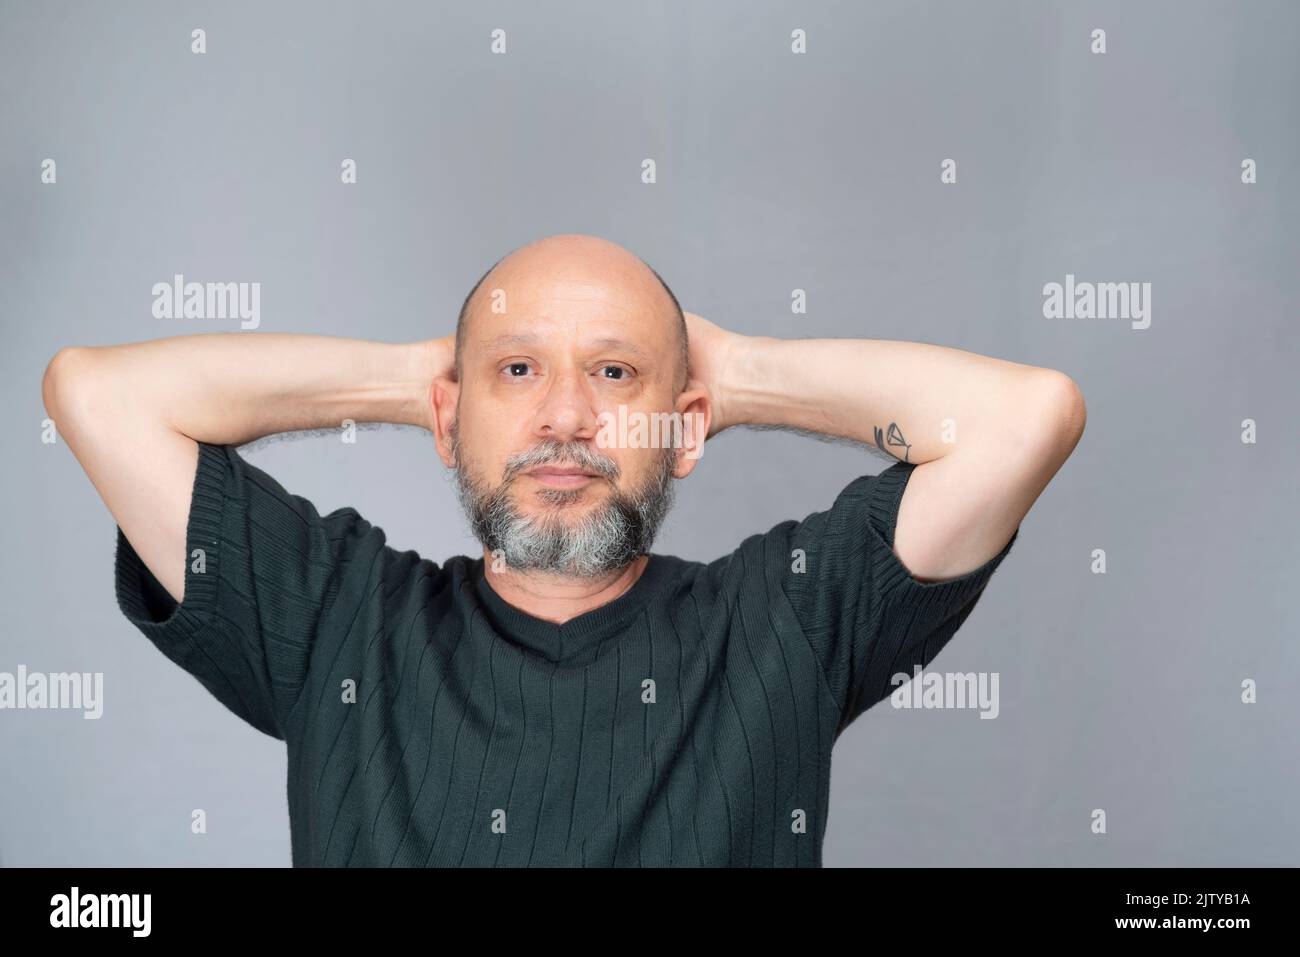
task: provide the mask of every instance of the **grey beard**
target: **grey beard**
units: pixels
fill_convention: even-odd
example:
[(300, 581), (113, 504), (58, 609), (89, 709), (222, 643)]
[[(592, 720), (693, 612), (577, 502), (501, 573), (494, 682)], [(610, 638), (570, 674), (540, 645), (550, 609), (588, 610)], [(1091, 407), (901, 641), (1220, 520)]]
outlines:
[(585, 445), (550, 440), (508, 460), (501, 485), (491, 490), (469, 473), (460, 454), (456, 428), (450, 431), (458, 498), (469, 517), (473, 533), (492, 556), (499, 556), (510, 568), (592, 580), (624, 568), (649, 550), (672, 501), (675, 448), (664, 448), (643, 487), (624, 493), (617, 488), (606, 502), (577, 521), (567, 520), (561, 506), (581, 500), (583, 489), (542, 489), (538, 494), (542, 501), (557, 506), (532, 516), (521, 514), (509, 498), (509, 487), (516, 476), (539, 465), (576, 466), (595, 471), (613, 484), (619, 473), (617, 463)]

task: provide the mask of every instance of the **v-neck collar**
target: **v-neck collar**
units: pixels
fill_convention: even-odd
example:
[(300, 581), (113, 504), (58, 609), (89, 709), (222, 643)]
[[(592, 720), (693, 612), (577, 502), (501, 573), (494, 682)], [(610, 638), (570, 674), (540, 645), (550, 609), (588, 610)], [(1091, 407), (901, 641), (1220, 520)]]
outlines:
[(617, 598), (577, 616), (561, 624), (538, 618), (508, 603), (493, 590), (484, 573), (484, 558), (474, 560), (470, 570), (476, 591), (492, 623), (503, 637), (522, 645), (558, 664), (583, 652), (602, 639), (624, 628), (635, 619), (668, 576), (672, 557), (651, 553), (639, 578)]

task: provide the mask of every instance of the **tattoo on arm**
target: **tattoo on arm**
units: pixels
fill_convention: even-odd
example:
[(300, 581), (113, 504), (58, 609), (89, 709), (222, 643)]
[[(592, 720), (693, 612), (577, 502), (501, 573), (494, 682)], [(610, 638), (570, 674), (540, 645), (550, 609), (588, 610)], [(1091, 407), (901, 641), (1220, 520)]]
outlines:
[[(887, 447), (885, 438), (886, 434), (878, 427), (874, 428), (875, 442), (827, 434), (792, 426), (754, 423), (745, 423), (738, 427), (748, 430), (757, 431), (779, 431), (792, 433), (827, 443), (842, 444), (857, 447), (891, 461), (898, 461), (898, 454)], [(888, 446), (902, 449), (903, 461), (908, 461), (910, 446), (904, 439), (896, 423), (891, 423), (888, 432)]]
[(881, 450), (898, 456), (898, 452), (891, 452), (896, 448), (903, 449), (901, 461), (907, 462), (910, 451), (910, 444), (906, 442), (896, 422), (890, 422), (887, 432), (883, 432), (879, 426), (874, 427), (875, 444)]

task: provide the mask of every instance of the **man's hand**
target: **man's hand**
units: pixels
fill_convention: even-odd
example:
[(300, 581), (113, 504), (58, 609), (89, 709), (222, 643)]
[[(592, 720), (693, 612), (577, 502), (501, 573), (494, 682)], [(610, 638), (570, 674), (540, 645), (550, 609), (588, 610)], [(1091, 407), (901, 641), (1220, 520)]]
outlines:
[(431, 389), (435, 380), (446, 379), (454, 382), (458, 380), (455, 352), (456, 335), (451, 335), (422, 341), (415, 344), (421, 355), (420, 366), (425, 400), (422, 404), (414, 423), (436, 435), (433, 418), (435, 414)]
[(690, 377), (709, 393), (712, 415), (707, 438), (711, 438), (729, 426), (739, 423), (729, 415), (728, 403), (729, 384), (734, 381), (735, 367), (738, 362), (743, 362), (744, 352), (749, 337), (730, 332), (696, 314), (684, 312), (688, 333)]
[(420, 344), (428, 354), (428, 366), (430, 379), (445, 376), (449, 378), (455, 378), (455, 344), (456, 336), (451, 335), (424, 341)]

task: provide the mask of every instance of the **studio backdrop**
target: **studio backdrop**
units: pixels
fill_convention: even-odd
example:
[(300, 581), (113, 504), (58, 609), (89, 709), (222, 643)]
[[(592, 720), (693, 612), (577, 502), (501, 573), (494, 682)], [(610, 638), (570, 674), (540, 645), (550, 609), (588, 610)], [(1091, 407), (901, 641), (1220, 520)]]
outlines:
[[(960, 708), (901, 707), (886, 699), (858, 719), (835, 745), (826, 865), (1293, 865), (1300, 861), (1300, 656), (1297, 652), (1297, 295), (1300, 291), (1300, 8), (1290, 3), (379, 3), (5, 3), (0, 6), (0, 374), (4, 547), (0, 551), (0, 676), (21, 692), (29, 675), (80, 675), (81, 701), (8, 696), (0, 713), (0, 862), (9, 865), (288, 865), (285, 745), (244, 724), (128, 624), (114, 601), (114, 522), (42, 408), (41, 375), (57, 349), (215, 331), (312, 333), (399, 342), (449, 334), (468, 288), (502, 254), (547, 234), (588, 232), (622, 244), (660, 272), (687, 308), (746, 335), (920, 340), (1066, 372), (1083, 390), (1089, 411), (1084, 439), (1024, 522), (1016, 547), (935, 668), (979, 677), (988, 693)], [(261, 443), (247, 458), (323, 512), (351, 505), (402, 548), (434, 561), (480, 554), (428, 432), (390, 427)], [(733, 429), (708, 444), (654, 550), (709, 561), (778, 522), (827, 508), (849, 480), (887, 465), (863, 448), (783, 432)], [(244, 283), (246, 309), (221, 319), (159, 308), (160, 284)]]

